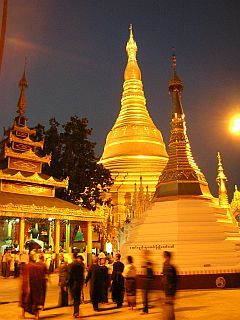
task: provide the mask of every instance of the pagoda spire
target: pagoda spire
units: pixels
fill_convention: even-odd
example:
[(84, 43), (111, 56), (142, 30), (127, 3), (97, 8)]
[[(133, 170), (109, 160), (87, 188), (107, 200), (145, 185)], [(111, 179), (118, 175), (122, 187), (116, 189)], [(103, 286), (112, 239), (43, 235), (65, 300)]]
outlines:
[(129, 28), (130, 32), (129, 39), (126, 45), (126, 50), (128, 57), (128, 62), (125, 71), (124, 76), (124, 80), (129, 80), (134, 79), (141, 80), (141, 72), (137, 63), (137, 59), (136, 56), (138, 48), (133, 36), (133, 30), (132, 25), (131, 23)]
[(218, 184), (218, 190), (219, 206), (223, 208), (229, 208), (228, 194), (227, 193), (226, 182), (228, 181), (226, 175), (224, 174), (224, 170), (222, 164), (221, 156), (219, 152), (218, 152), (217, 156), (218, 162), (218, 174), (216, 180)]
[(178, 196), (204, 196), (208, 198), (212, 198), (206, 179), (196, 164), (193, 158), (189, 141), (186, 131), (185, 114), (184, 115), (181, 99), (181, 95), (183, 88), (183, 84), (176, 71), (176, 56), (173, 52), (172, 59), (172, 64), (173, 74), (172, 78), (169, 82), (169, 89), (172, 99), (172, 113), (170, 125), (170, 129), (171, 133), (169, 145), (169, 158), (167, 164), (159, 178), (159, 179), (153, 201), (161, 201), (161, 197)]
[(20, 118), (24, 115), (26, 108), (26, 101), (25, 92), (25, 88), (28, 88), (28, 83), (26, 77), (26, 59), (25, 57), (25, 62), (23, 74), (21, 79), (20, 80), (18, 85), (20, 90), (20, 95), (18, 101), (17, 108), (17, 112)]

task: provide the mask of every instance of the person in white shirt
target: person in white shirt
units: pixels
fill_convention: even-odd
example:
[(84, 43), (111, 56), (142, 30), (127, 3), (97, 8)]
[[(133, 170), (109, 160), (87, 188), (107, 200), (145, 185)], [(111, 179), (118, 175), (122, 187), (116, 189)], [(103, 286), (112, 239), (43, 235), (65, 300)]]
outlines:
[(123, 275), (125, 279), (125, 283), (127, 299), (128, 303), (129, 309), (133, 310), (136, 306), (136, 268), (133, 264), (133, 260), (132, 256), (128, 256), (127, 259), (128, 263), (126, 264), (124, 268)]

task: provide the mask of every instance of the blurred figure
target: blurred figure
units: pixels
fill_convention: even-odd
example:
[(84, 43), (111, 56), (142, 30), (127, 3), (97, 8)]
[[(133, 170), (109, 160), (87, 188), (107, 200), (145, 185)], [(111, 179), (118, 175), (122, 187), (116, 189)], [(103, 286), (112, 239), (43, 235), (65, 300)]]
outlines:
[(6, 277), (6, 254), (7, 250), (5, 248), (2, 256), (2, 257), (1, 265), (2, 275), (5, 279)]
[(124, 269), (124, 264), (120, 261), (121, 257), (120, 253), (117, 253), (115, 256), (115, 261), (113, 264), (113, 270), (111, 278), (112, 282), (111, 288), (112, 292), (112, 298), (113, 302), (116, 302), (117, 306), (117, 308), (122, 307), (124, 295), (124, 278), (122, 274)]
[(11, 265), (12, 261), (11, 251), (10, 250), (6, 250), (5, 255), (4, 253), (3, 262), (4, 260), (6, 264), (5, 265), (5, 275), (4, 275), (6, 278), (10, 276)]
[(39, 319), (39, 310), (43, 308), (45, 299), (46, 289), (46, 278), (45, 267), (40, 263), (36, 263), (36, 255), (33, 251), (29, 257), (29, 263), (23, 266), (22, 277), (22, 283), (21, 302), (21, 306), (23, 310), (23, 318), (25, 315), (25, 311), (35, 316), (34, 320), (35, 319)]
[(89, 289), (90, 294), (90, 298), (93, 305), (94, 310), (97, 311), (98, 309), (98, 300), (96, 296), (96, 288), (100, 286), (97, 284), (96, 286), (96, 271), (98, 267), (98, 258), (97, 254), (94, 258), (92, 263), (88, 270), (88, 271), (85, 282), (85, 283), (87, 287), (88, 282), (90, 282), (90, 291)]
[(20, 273), (20, 255), (19, 251), (16, 251), (16, 252), (14, 256), (14, 278), (15, 278), (19, 277)]
[(59, 266), (59, 280), (58, 284), (60, 288), (59, 305), (60, 306), (67, 306), (68, 304), (68, 264), (64, 259), (64, 255), (63, 254), (59, 254), (60, 265)]
[(82, 258), (79, 254), (71, 265), (69, 272), (69, 285), (71, 293), (73, 299), (74, 311), (73, 316), (74, 318), (78, 318), (80, 317), (79, 312), (79, 308), (81, 300), (81, 294), (84, 281), (84, 265), (82, 262)]
[[(84, 278), (85, 276), (85, 268), (84, 257), (81, 255), (83, 254), (79, 255), (79, 260), (82, 265), (84, 269)], [(81, 296), (81, 302), (84, 302), (84, 296), (83, 287), (82, 285)]]
[(96, 275), (96, 279), (94, 287), (95, 287), (96, 299), (99, 303), (108, 303), (108, 289), (109, 285), (108, 276), (108, 269), (106, 265), (106, 257), (104, 253), (103, 253), (102, 257), (100, 252), (99, 266), (98, 264)]
[(38, 257), (39, 261), (36, 264), (37, 266), (41, 268), (42, 274), (41, 281), (42, 279), (42, 304), (41, 302), (42, 310), (43, 310), (45, 303), (46, 294), (47, 288), (47, 283), (48, 279), (47, 277), (49, 274), (49, 272), (46, 264), (45, 261), (44, 253), (42, 252), (41, 252)]
[(132, 310), (133, 310), (136, 305), (136, 268), (133, 264), (133, 260), (132, 256), (128, 256), (127, 259), (128, 263), (125, 265), (123, 273), (123, 277), (125, 278), (125, 282), (127, 299), (129, 308)]
[(152, 263), (149, 261), (146, 262), (145, 271), (144, 283), (143, 302), (143, 314), (147, 314), (149, 311), (148, 299), (149, 297), (149, 292), (151, 288), (151, 284), (153, 279), (153, 276)]
[(92, 281), (91, 300), (95, 311), (99, 311), (98, 307), (99, 303), (107, 303), (108, 301), (108, 269), (106, 265), (106, 257), (104, 253), (100, 253), (99, 264), (97, 264), (93, 267), (92, 271), (94, 271), (92, 274)]
[(177, 284), (177, 274), (176, 269), (171, 263), (171, 252), (167, 251), (164, 251), (163, 256), (164, 257), (163, 270), (162, 275), (163, 273), (163, 284), (165, 296), (165, 297), (164, 320), (175, 320), (174, 307), (174, 301), (176, 292)]

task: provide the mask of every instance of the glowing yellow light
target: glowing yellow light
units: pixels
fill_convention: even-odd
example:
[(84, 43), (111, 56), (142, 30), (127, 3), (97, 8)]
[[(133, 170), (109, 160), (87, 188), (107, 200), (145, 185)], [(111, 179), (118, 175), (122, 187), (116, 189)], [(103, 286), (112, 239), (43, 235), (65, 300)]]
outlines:
[(231, 119), (230, 124), (230, 130), (232, 133), (240, 135), (240, 114), (236, 115)]

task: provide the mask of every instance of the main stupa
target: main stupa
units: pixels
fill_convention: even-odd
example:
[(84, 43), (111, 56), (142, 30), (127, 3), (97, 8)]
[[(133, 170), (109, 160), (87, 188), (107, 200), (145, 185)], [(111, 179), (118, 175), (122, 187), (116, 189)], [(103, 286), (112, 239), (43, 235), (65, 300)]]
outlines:
[(186, 124), (181, 99), (183, 84), (176, 72), (176, 58), (175, 53), (172, 58), (173, 76), (169, 83), (169, 89), (172, 99), (171, 133), (169, 145), (169, 158), (167, 164), (159, 178), (151, 208), (145, 212), (145, 216), (132, 226), (127, 240), (121, 248), (123, 256), (132, 255), (139, 274), (143, 273), (142, 265), (145, 259), (151, 259), (154, 264), (154, 268), (156, 279), (156, 287), (160, 287), (160, 277), (163, 262), (162, 255), (164, 249), (173, 252), (173, 262), (178, 270), (181, 288), (233, 287), (240, 286), (240, 234), (236, 221), (230, 217), (226, 204), (225, 176), (220, 161), (218, 171), (219, 199), (212, 196), (209, 190), (205, 177), (194, 161), (186, 131)]
[(132, 26), (130, 26), (130, 37), (127, 43), (126, 48), (128, 59), (127, 65), (124, 74), (124, 80), (122, 97), (121, 102), (121, 110), (113, 127), (107, 136), (103, 154), (99, 162), (104, 165), (105, 168), (109, 169), (114, 180), (114, 184), (111, 191), (114, 207), (114, 220), (120, 227), (126, 217), (129, 213), (127, 208), (131, 203), (134, 190), (134, 185), (139, 183), (141, 177), (142, 184), (143, 188), (148, 187), (149, 193), (154, 193), (159, 176), (166, 164), (168, 157), (161, 133), (156, 127), (151, 118), (146, 107), (146, 100), (143, 89), (143, 84), (141, 78), (141, 72), (138, 65), (136, 56), (137, 50), (137, 45), (133, 37)]

